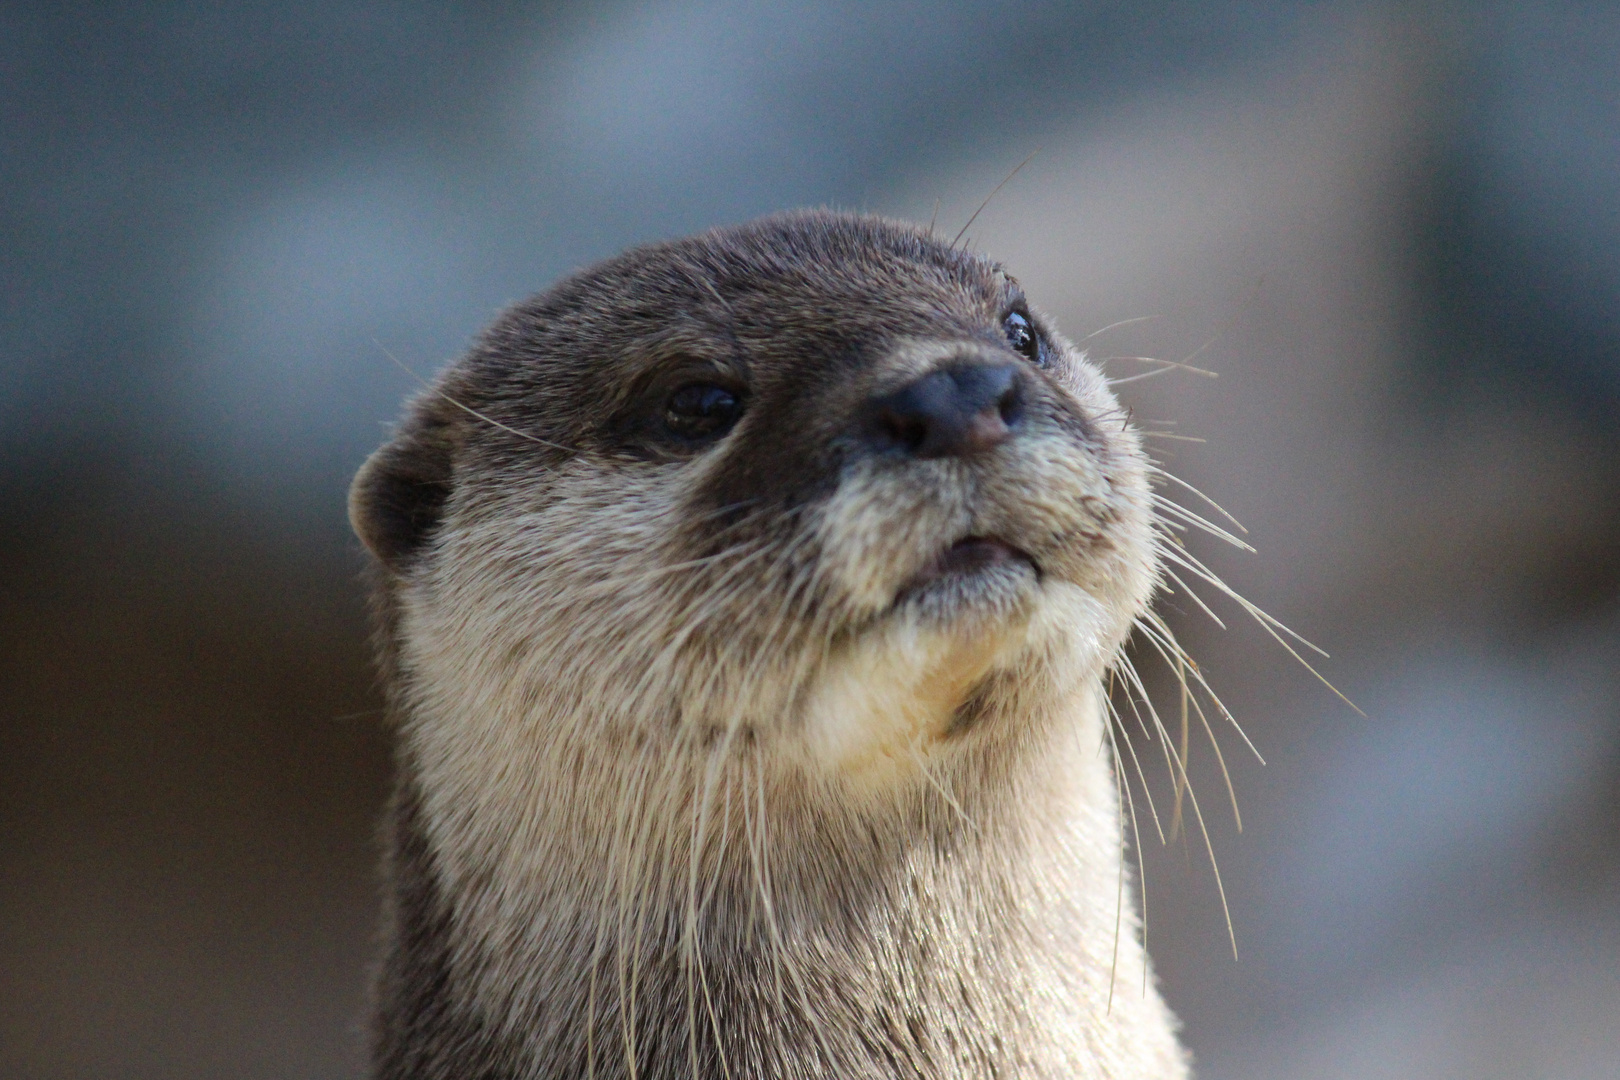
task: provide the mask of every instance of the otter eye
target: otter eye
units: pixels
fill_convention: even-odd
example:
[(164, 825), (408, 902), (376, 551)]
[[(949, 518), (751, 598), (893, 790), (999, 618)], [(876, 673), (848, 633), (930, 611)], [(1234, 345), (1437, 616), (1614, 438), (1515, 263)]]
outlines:
[(1015, 311), (1004, 318), (1003, 328), (1011, 348), (1039, 366), (1044, 366), (1039, 339), (1027, 316)]
[(742, 413), (742, 404), (738, 396), (730, 390), (714, 384), (692, 383), (676, 389), (670, 396), (665, 407), (665, 424), (672, 433), (682, 438), (696, 441), (716, 438), (722, 435), (734, 425)]

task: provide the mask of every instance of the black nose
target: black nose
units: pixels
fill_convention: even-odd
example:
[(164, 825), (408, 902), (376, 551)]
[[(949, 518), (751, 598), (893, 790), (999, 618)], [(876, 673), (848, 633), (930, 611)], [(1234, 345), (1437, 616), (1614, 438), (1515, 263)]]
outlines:
[(867, 428), (868, 440), (880, 451), (898, 450), (920, 458), (966, 456), (987, 450), (1006, 440), (1021, 419), (1023, 407), (1023, 376), (1019, 364), (963, 363), (942, 367), (894, 392), (870, 401)]

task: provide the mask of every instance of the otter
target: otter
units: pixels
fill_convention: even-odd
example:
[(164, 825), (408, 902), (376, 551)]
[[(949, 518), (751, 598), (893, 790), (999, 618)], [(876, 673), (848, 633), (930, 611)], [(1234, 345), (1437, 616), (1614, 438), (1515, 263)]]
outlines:
[(1035, 309), (1006, 269), (917, 228), (870, 216), (806, 210), (630, 250), (513, 307), (409, 405), (395, 435), (362, 467), (351, 488), (350, 519), (371, 558), (379, 662), (398, 750), (387, 859), (386, 951), (374, 989), (372, 1068), (377, 1078), (797, 1078), (1186, 1077), (1190, 1065), (1136, 936), (1105, 685), (1163, 578), (1147, 457), (1102, 374)]

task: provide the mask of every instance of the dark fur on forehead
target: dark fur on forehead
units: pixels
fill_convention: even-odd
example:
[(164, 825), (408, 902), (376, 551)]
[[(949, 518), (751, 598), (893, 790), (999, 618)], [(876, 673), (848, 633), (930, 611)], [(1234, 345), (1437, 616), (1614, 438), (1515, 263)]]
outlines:
[[(635, 457), (642, 447), (616, 436), (634, 425), (609, 421), (653, 412), (669, 381), (714, 371), (751, 399), (741, 438), (760, 428), (710, 496), (717, 503), (747, 502), (766, 489), (791, 502), (831, 481), (825, 458), (838, 432), (822, 420), (847, 405), (827, 398), (828, 375), (858, 372), (897, 341), (908, 338), (978, 339), (1001, 346), (999, 318), (1022, 297), (1017, 284), (992, 261), (958, 249), (904, 224), (828, 211), (799, 211), (633, 249), (577, 274), (505, 313), (414, 407), (393, 443), (379, 451), (357, 479), (350, 507), (357, 531), (384, 563), (398, 569), (421, 547), (438, 523), (458, 453), (473, 452), (544, 467), (571, 451)], [(446, 408), (448, 398), (468, 410)]]
[[(540, 405), (556, 428), (534, 435), (572, 446), (567, 415), (600, 417), (627, 388), (624, 366), (656, 362), (696, 339), (708, 339), (704, 351), (725, 349), (739, 362), (783, 359), (784, 348), (818, 365), (907, 336), (985, 333), (1018, 293), (1016, 284), (987, 259), (957, 250), (910, 227), (874, 217), (811, 211), (775, 215), (742, 225), (633, 249), (570, 278), (506, 313), (466, 360), (463, 386), (495, 408), (520, 400), (529, 405), (522, 418), (533, 421), (533, 405)], [(577, 408), (547, 407), (566, 400), (576, 394)]]

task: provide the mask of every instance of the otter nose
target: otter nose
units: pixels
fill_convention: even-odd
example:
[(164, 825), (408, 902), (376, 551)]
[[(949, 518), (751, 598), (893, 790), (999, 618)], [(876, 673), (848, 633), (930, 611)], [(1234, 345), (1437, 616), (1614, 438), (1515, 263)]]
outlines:
[(987, 450), (1006, 440), (1023, 416), (1023, 376), (1018, 364), (960, 363), (939, 368), (896, 391), (871, 400), (867, 436), (876, 449), (887, 451), (898, 450), (919, 458), (966, 456)]

